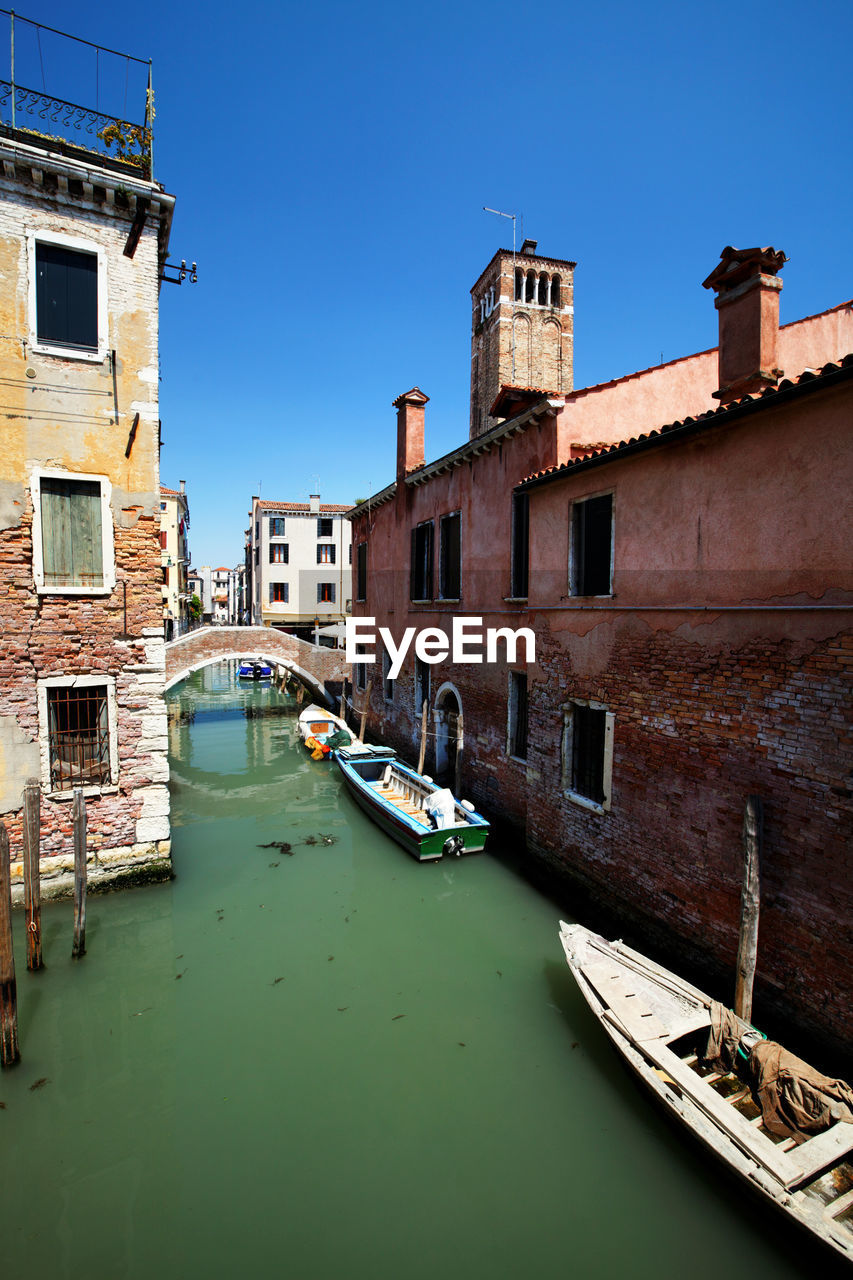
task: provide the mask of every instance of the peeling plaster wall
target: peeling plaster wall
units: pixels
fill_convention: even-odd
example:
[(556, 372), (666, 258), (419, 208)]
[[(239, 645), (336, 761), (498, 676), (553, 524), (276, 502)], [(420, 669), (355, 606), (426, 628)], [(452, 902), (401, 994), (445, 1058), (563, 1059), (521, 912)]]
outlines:
[[(38, 682), (73, 676), (92, 677), (115, 690), (109, 705), (114, 767), (109, 785), (87, 788), (90, 876), (101, 881), (170, 874), (170, 839), (159, 526), (158, 301), (160, 208), (150, 212), (132, 259), (123, 253), (133, 218), (134, 196), (157, 197), (157, 190), (130, 177), (121, 180), (129, 198), (99, 187), (96, 170), (78, 198), (52, 176), (49, 156), (36, 178), (10, 143), (11, 162), (6, 158), (0, 170), (0, 577), (3, 646), (0, 652), (0, 810), (6, 814), (14, 862), (13, 879), (20, 894), (21, 790), (26, 777), (39, 776), (42, 783), (42, 872), (45, 895), (68, 891), (71, 850), (70, 792), (51, 794), (44, 705), (39, 712)], [(117, 586), (103, 594), (38, 594), (34, 584), (32, 475), (45, 468), (108, 478)], [(33, 350), (29, 239), (34, 235), (59, 234), (92, 244), (99, 254), (99, 280), (105, 272), (106, 321), (104, 349), (93, 360)]]

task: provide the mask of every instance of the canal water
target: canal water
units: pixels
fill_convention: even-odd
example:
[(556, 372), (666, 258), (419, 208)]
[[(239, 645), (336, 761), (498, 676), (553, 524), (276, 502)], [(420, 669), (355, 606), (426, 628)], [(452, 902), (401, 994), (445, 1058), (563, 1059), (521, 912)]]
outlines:
[(26, 973), (20, 913), (16, 915), (21, 1065), (0, 1075), (0, 1253), (3, 1275), (98, 1280), (289, 1275), (297, 1280), (491, 1280), (688, 1275), (691, 1280), (828, 1275), (835, 1263), (736, 1184), (655, 1111), (622, 1066), (573, 985), (558, 941), (558, 919), (568, 911), (526, 883), (507, 850), (430, 864), (417, 864), (372, 825), (344, 793), (334, 765), (313, 763), (298, 745), (294, 701), (271, 688), (239, 688), (232, 663), (200, 671), (171, 694), (174, 881), (88, 900), (87, 956), (71, 962), (72, 904), (52, 904), (43, 911), (45, 971)]

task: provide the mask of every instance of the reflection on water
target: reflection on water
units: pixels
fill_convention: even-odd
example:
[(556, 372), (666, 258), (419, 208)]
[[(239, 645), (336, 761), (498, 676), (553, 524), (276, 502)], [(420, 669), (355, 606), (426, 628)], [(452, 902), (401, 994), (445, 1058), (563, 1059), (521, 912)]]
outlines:
[(622, 1068), (571, 982), (556, 934), (561, 907), (538, 894), (517, 874), (508, 853), (418, 864), (374, 828), (343, 791), (333, 766), (312, 762), (297, 743), (294, 702), (270, 687), (237, 687), (233, 664), (202, 670), (174, 691), (170, 723), (175, 881), (90, 901), (85, 960), (71, 963), (72, 907), (60, 903), (44, 910), (45, 972), (26, 974), (20, 914), (16, 918), (22, 1065), (0, 1076), (0, 1237), (4, 1275), (82, 1278), (290, 1275), (300, 1280), (505, 1279), (524, 1277), (717, 1276), (721, 1260), (710, 1242), (724, 1239), (726, 1277), (827, 1275), (832, 1266), (714, 1168), (654, 1112)]

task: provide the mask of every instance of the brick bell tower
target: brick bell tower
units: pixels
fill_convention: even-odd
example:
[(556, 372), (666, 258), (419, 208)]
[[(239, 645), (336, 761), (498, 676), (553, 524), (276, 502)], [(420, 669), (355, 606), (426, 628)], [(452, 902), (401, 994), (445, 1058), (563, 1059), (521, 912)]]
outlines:
[(576, 262), (537, 256), (537, 241), (527, 239), (518, 251), (499, 249), (471, 290), (472, 316), (470, 439), (480, 436), (503, 420), (489, 413), (502, 387), (532, 388), (555, 393), (569, 393), (573, 386), (573, 273)]

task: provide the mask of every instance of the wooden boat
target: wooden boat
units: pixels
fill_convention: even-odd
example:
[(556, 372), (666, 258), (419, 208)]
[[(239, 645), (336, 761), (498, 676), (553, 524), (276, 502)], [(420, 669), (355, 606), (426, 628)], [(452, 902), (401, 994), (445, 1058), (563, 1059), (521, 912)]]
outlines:
[[(331, 758), (335, 744), (343, 746), (353, 755), (363, 755), (370, 758), (390, 758), (395, 754), (392, 749), (360, 743), (343, 719), (332, 712), (315, 704), (310, 704), (298, 717), (297, 726), (300, 737), (314, 759)], [(340, 734), (347, 736), (336, 743), (329, 744)]]
[[(701, 1059), (711, 1026), (713, 1001), (706, 995), (621, 942), (608, 942), (580, 925), (560, 924), (560, 935), (568, 964), (589, 1006), (623, 1057), (664, 1105), (737, 1174), (849, 1260), (853, 1260), (853, 1124), (840, 1119), (815, 1136), (799, 1133), (783, 1138), (767, 1127), (762, 1111), (739, 1073), (718, 1070)], [(745, 1060), (763, 1036), (749, 1027), (734, 1057)]]
[(239, 679), (246, 679), (255, 681), (271, 679), (273, 672), (272, 666), (266, 663), (252, 660), (242, 660), (239, 665), (237, 674)]
[(483, 850), (490, 825), (467, 801), (457, 801), (448, 790), (441, 788), (430, 779), (410, 768), (398, 759), (370, 759), (344, 748), (334, 753), (346, 785), (356, 802), (380, 827), (418, 860), (422, 861)]

